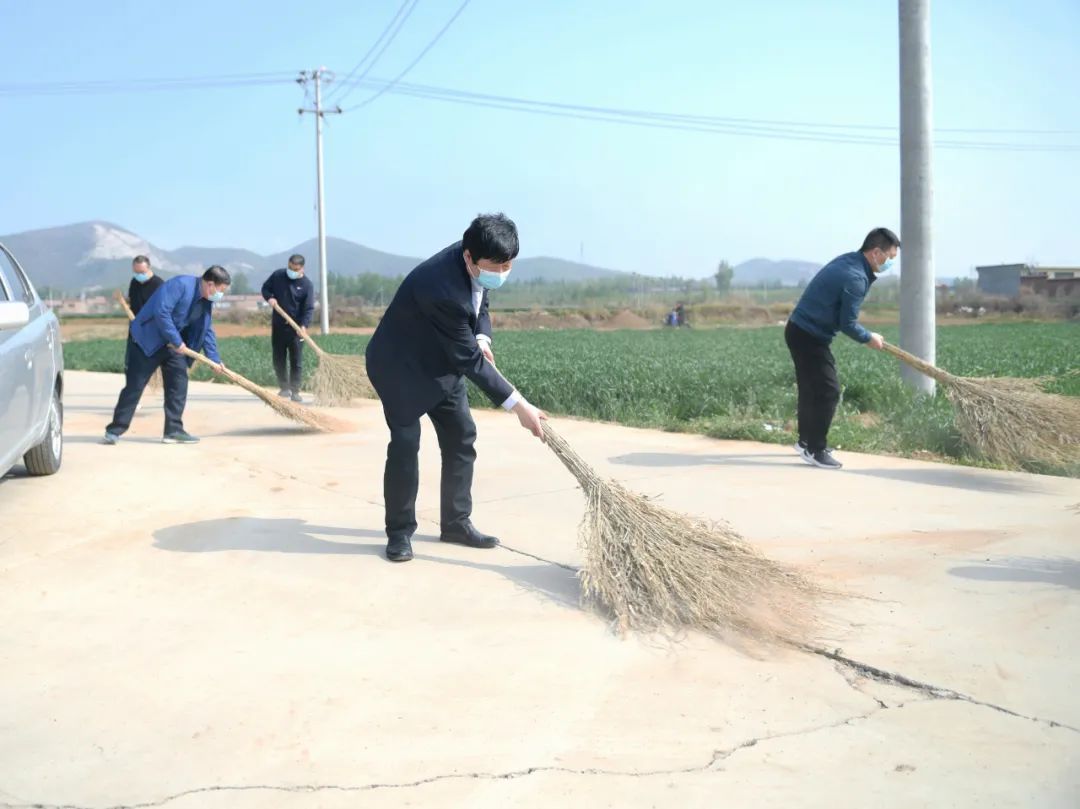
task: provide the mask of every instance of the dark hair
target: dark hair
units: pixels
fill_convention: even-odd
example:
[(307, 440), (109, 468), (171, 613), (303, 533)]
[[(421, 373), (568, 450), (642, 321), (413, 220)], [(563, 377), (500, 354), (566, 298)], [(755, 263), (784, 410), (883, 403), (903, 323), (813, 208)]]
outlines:
[(303, 267), (305, 264), (305, 259), (303, 255), (297, 254), (293, 254), (288, 258), (288, 263), (297, 265)]
[(221, 285), (231, 286), (231, 277), (228, 271), (219, 265), (213, 265), (206, 270), (202, 275), (202, 279), (220, 286)]
[(133, 260), (132, 264), (140, 264), (150, 266), (151, 263), (148, 257), (140, 254), (136, 256)]
[(516, 258), (519, 251), (519, 239), (515, 223), (502, 213), (477, 215), (463, 235), (462, 241), (464, 250), (468, 250), (474, 262), (484, 259), (501, 264)]
[(899, 239), (893, 231), (883, 227), (879, 227), (874, 229), (867, 234), (861, 247), (859, 252), (864, 252), (875, 249), (879, 249), (886, 251), (894, 247), (899, 248), (901, 244)]

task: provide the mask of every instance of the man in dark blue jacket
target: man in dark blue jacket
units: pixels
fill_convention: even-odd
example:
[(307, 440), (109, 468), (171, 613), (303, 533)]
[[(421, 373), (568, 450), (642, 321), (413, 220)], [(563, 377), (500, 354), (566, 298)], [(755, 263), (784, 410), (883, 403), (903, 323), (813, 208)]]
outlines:
[[(315, 303), (314, 286), (305, 274), (303, 255), (295, 254), (288, 259), (288, 267), (274, 271), (263, 284), (261, 292), (265, 300), (276, 303), (297, 323), (306, 329), (311, 324)], [(279, 395), (297, 402), (301, 401), (302, 359), (303, 339), (275, 309), (272, 315), (271, 327), (272, 359), (280, 390)]]
[(877, 275), (891, 268), (900, 247), (899, 238), (887, 228), (877, 228), (867, 235), (859, 251), (841, 255), (824, 266), (809, 283), (789, 318), (785, 331), (785, 340), (794, 361), (798, 391), (798, 420), (799, 440), (796, 448), (805, 462), (825, 469), (839, 469), (842, 465), (827, 448), (827, 437), (840, 395), (840, 388), (830, 344), (839, 331), (873, 349), (882, 349), (883, 340), (880, 334), (870, 332), (857, 321), (860, 307)]
[(469, 409), (464, 377), (474, 382), (495, 404), (514, 412), (522, 426), (543, 439), (542, 413), (526, 401), (494, 367), (487, 291), (501, 287), (520, 248), (516, 225), (502, 214), (477, 216), (461, 239), (413, 269), (401, 284), (365, 350), (368, 375), (381, 400), (391, 435), (384, 475), (385, 526), (388, 539), (386, 555), (392, 562), (412, 559), (411, 537), (417, 527), (415, 507), (419, 476), (420, 417), (426, 414), (434, 425), (442, 455), (440, 540), (480, 548), (493, 548), (499, 540), (476, 529), (471, 520), (476, 428)]
[(179, 353), (176, 348), (185, 346), (194, 351), (203, 351), (210, 360), (222, 366), (212, 325), (212, 304), (221, 300), (231, 283), (230, 274), (223, 268), (216, 265), (206, 270), (202, 277), (180, 276), (168, 280), (152, 295), (131, 323), (130, 334), (135, 345), (129, 357), (125, 386), (120, 394), (111, 423), (106, 427), (104, 443), (116, 444), (129, 427), (144, 388), (157, 368), (162, 368), (165, 399), (165, 421), (163, 443), (197, 443), (198, 439), (184, 431), (182, 418), (186, 403), (188, 380), (187, 370), (193, 361)]

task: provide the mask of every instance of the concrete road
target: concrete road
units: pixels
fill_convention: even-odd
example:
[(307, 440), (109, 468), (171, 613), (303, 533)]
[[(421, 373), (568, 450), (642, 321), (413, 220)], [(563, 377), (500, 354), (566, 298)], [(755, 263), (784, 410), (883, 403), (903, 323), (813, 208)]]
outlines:
[(1062, 807), (1080, 807), (1080, 510), (1080, 481), (964, 468), (840, 452), (846, 468), (837, 473), (807, 468), (786, 448), (569, 421), (559, 423), (566, 438), (596, 468), (677, 510), (726, 519), (763, 550), (859, 597), (840, 603), (835, 660), (816, 654), (741, 648), (691, 634), (677, 641), (614, 635), (602, 619), (578, 606), (576, 532), (584, 503), (575, 483), (551, 453), (502, 412), (479, 412), (476, 523), (503, 538), (504, 547), (482, 552), (438, 543), (438, 456), (432, 431), (425, 427), (416, 561), (398, 566), (383, 559), (381, 480), (386, 433), (376, 402), (345, 411), (358, 430), (346, 435), (305, 434), (235, 387), (194, 383), (186, 426), (205, 440), (198, 446), (162, 446), (160, 402), (150, 399), (118, 447), (98, 444), (122, 381), (114, 375), (68, 373), (65, 467), (54, 478), (30, 479), (17, 468), (0, 483), (0, 806), (289, 807)]

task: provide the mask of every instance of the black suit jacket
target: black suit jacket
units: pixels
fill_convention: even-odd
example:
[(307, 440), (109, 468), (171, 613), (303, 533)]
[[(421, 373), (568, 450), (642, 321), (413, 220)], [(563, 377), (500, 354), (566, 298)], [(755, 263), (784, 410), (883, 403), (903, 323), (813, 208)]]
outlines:
[(368, 375), (382, 401), (387, 418), (393, 423), (409, 423), (431, 410), (456, 387), (462, 376), (468, 377), (497, 405), (512, 395), (513, 387), (483, 356), (476, 339), (477, 334), (491, 335), (487, 290), (483, 294), (478, 314), (474, 313), (472, 287), (460, 240), (419, 265), (404, 279), (367, 346), (366, 357)]

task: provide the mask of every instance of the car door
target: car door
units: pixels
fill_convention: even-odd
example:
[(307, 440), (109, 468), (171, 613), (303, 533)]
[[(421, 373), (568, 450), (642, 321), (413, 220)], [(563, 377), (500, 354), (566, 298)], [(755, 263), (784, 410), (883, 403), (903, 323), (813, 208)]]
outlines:
[(16, 258), (0, 244), (0, 272), (11, 276), (13, 289), (17, 297), (26, 303), (30, 311), (30, 320), (24, 330), (31, 356), (29, 369), (32, 376), (29, 419), (31, 428), (43, 428), (48, 416), (52, 395), (55, 375), (54, 342), (59, 339), (57, 324), (47, 307), (36, 295), (32, 285)]
[[(32, 367), (33, 355), (27, 336), (26, 326), (0, 329), (0, 467), (0, 474), (6, 471), (8, 463), (13, 462), (26, 449), (27, 435), (30, 425), (33, 387), (34, 383)], [(5, 255), (0, 250), (0, 301), (18, 301), (22, 298), (14, 293), (12, 268)]]

